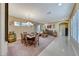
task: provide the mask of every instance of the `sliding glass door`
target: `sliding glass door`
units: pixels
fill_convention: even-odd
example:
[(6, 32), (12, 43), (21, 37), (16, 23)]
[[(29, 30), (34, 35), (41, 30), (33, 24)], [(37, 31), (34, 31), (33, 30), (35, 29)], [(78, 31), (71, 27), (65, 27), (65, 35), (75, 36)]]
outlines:
[(78, 12), (78, 16), (77, 14), (78, 22), (78, 44), (79, 42), (79, 10)]
[(79, 11), (77, 11), (77, 12), (73, 17), (71, 21), (71, 35), (75, 41), (79, 43)]

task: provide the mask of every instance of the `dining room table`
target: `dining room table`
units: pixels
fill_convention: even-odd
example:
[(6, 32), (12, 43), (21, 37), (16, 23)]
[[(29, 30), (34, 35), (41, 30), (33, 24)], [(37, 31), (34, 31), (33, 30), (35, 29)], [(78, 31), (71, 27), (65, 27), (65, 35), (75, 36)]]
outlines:
[(30, 46), (31, 45), (32, 45), (35, 40), (35, 35), (31, 34), (28, 34), (27, 36), (27, 40)]

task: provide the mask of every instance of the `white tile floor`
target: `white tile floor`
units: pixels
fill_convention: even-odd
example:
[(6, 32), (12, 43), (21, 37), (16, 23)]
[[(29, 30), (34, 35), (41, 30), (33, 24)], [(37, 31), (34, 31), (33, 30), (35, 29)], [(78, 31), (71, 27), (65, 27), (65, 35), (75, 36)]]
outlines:
[(55, 40), (53, 36), (49, 36), (45, 38), (41, 37), (39, 39), (39, 46), (37, 45), (36, 47), (32, 46), (27, 46), (27, 47), (21, 43), (21, 40), (17, 40), (17, 41), (12, 43), (8, 43), (8, 56), (36, 56), (48, 46), (51, 42)]
[[(57, 37), (57, 38), (51, 38), (51, 36), (49, 36), (51, 39), (55, 39), (43, 51), (39, 52), (38, 56), (76, 56), (77, 54), (74, 52), (74, 49), (73, 49), (74, 47), (73, 48), (70, 42), (67, 37)], [(20, 50), (18, 49), (19, 51), (24, 51), (23, 53), (27, 53), (28, 50), (25, 49), (25, 51), (23, 50), (24, 48), (22, 48), (23, 46), (22, 47), (19, 45), (21, 49)], [(18, 55), (22, 55), (17, 53), (18, 51), (15, 49), (12, 48), (12, 51), (14, 51), (15, 52), (15, 50), (17, 51), (16, 53), (14, 53), (14, 55), (18, 54)], [(46, 41), (42, 41), (42, 43), (40, 43), (41, 45), (40, 46), (43, 46), (44, 44), (41, 44), (45, 42), (46, 43), (47, 42), (47, 39), (45, 39)], [(14, 45), (17, 46), (17, 45)], [(10, 50), (9, 50), (10, 53)], [(50, 40), (48, 39), (48, 40)], [(30, 54), (31, 55), (31, 53)], [(16, 48), (16, 47), (15, 47)], [(33, 50), (33, 49), (32, 49)], [(38, 49), (37, 49), (38, 50)], [(35, 50), (36, 51), (36, 50)], [(33, 51), (34, 52), (34, 51)], [(32, 53), (33, 54), (33, 53)], [(26, 55), (26, 54), (25, 55)]]
[(75, 56), (75, 54), (72, 47), (69, 42), (67, 37), (58, 37), (58, 39), (57, 37), (55, 41), (54, 41), (46, 48), (38, 55), (40, 56)]

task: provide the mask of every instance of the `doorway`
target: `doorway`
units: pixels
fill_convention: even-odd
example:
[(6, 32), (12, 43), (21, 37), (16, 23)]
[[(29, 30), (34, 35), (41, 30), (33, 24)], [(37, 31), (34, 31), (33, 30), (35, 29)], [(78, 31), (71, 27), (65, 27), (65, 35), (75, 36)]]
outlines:
[(59, 24), (59, 26), (60, 36), (68, 36), (68, 23), (63, 23)]

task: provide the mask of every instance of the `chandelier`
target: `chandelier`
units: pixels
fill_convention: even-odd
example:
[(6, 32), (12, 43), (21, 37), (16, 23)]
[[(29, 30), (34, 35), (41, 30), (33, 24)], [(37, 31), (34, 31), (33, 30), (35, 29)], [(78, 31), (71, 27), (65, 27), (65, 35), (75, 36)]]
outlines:
[(26, 25), (27, 26), (33, 26), (33, 22), (32, 24), (31, 19), (32, 18), (28, 17), (26, 19), (25, 17)]
[(28, 21), (27, 23), (26, 21), (26, 26), (33, 26), (33, 23)]
[[(28, 26), (29, 27), (34, 25), (32, 22), (30, 18), (25, 18), (25, 20), (24, 18), (25, 22), (16, 22), (15, 20), (14, 25), (17, 26)], [(11, 24), (10, 23), (10, 25), (11, 25)]]

